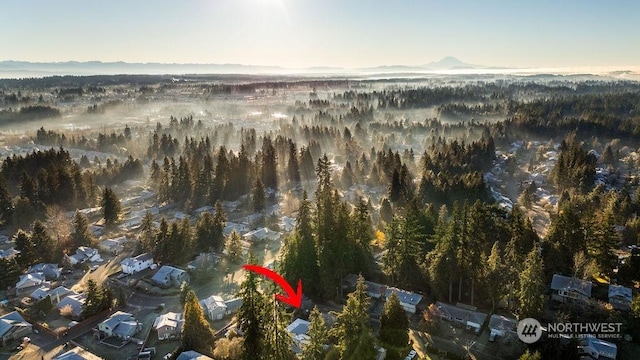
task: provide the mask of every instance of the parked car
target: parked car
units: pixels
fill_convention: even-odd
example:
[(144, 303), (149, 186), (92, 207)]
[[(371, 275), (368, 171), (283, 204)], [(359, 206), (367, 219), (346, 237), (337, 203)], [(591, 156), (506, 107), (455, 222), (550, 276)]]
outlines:
[(95, 264), (97, 265), (93, 265), (90, 269), (90, 272), (92, 272), (96, 271), (99, 267), (99, 265)]

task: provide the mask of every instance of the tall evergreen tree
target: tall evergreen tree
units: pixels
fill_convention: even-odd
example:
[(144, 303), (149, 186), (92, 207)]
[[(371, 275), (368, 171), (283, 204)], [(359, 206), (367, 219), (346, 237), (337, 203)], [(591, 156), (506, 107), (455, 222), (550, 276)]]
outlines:
[(74, 231), (71, 237), (73, 247), (76, 248), (80, 246), (90, 246), (94, 239), (93, 235), (89, 229), (89, 222), (85, 215), (77, 211), (76, 211), (73, 222)]
[(518, 314), (520, 318), (524, 318), (531, 317), (536, 318), (542, 313), (544, 306), (544, 275), (542, 259), (537, 248), (535, 248), (527, 255), (523, 272), (520, 275), (520, 283), (518, 295), (519, 305)]
[(33, 244), (34, 244), (36, 253), (39, 254), (39, 260), (43, 262), (58, 262), (60, 258), (59, 254), (62, 253), (53, 239), (47, 232), (45, 225), (40, 220), (36, 220), (33, 225), (32, 235), (31, 236)]
[(224, 228), (226, 227), (227, 217), (221, 202), (217, 200), (214, 207), (213, 222), (213, 227), (212, 227), (210, 243), (214, 251), (221, 251), (224, 245), (225, 241), (224, 232)]
[(181, 345), (181, 350), (185, 351), (192, 350), (207, 354), (211, 354), (214, 340), (214, 333), (209, 324), (205, 318), (204, 313), (195, 293), (193, 290), (189, 290), (185, 296), (184, 313), (184, 321)]
[(40, 255), (36, 251), (36, 247), (32, 240), (31, 233), (23, 230), (19, 230), (13, 237), (13, 241), (15, 245), (16, 250), (21, 251), (17, 258), (18, 263), (23, 269), (38, 262)]
[(324, 349), (328, 340), (328, 333), (324, 318), (318, 308), (315, 305), (309, 316), (309, 322), (310, 322), (307, 334), (309, 337), (309, 342), (303, 346), (302, 353), (302, 358), (310, 360), (323, 360), (326, 352)]
[(366, 292), (366, 287), (363, 276), (359, 276), (356, 284), (356, 288), (354, 292), (348, 295), (347, 302), (342, 311), (338, 314), (335, 325), (330, 331), (338, 340), (338, 346), (340, 353), (341, 359), (372, 359), (371, 354), (375, 354), (375, 350), (373, 346), (371, 330), (367, 323), (369, 317), (367, 311), (369, 305), (369, 298)]
[(253, 206), (253, 212), (260, 212), (264, 210), (266, 205), (265, 204), (266, 201), (265, 196), (265, 189), (262, 180), (258, 177), (255, 182), (252, 190), (251, 199)]
[(12, 221), (13, 206), (9, 192), (6, 183), (5, 179), (2, 173), (0, 173), (0, 225), (7, 224)]
[(408, 348), (409, 338), (408, 332), (409, 324), (408, 319), (396, 293), (392, 293), (385, 303), (380, 321), (381, 322), (380, 331), (380, 341), (387, 347), (394, 348), (400, 352)]
[(120, 221), (120, 217), (122, 212), (120, 201), (113, 190), (109, 187), (105, 187), (103, 194), (102, 200), (101, 204), (104, 218), (107, 226), (112, 226)]
[[(264, 312), (266, 300), (265, 296), (258, 290), (261, 282), (257, 274), (249, 271), (245, 271), (244, 279), (240, 286), (238, 296), (242, 299), (242, 303), (237, 313), (238, 326), (244, 334), (243, 350), (245, 359), (253, 359), (264, 354), (265, 348), (265, 325)], [(251, 255), (247, 263), (252, 264), (257, 263), (257, 259)]]

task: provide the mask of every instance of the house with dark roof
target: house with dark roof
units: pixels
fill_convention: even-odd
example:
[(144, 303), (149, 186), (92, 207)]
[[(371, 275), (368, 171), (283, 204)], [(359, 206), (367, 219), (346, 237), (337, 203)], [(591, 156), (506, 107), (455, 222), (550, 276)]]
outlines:
[(76, 250), (75, 254), (69, 256), (65, 255), (67, 259), (71, 265), (81, 264), (86, 262), (90, 262), (103, 261), (97, 249), (92, 248), (83, 246), (79, 246)]
[(608, 291), (608, 302), (612, 305), (614, 309), (626, 311), (630, 309), (630, 305), (632, 301), (632, 289), (630, 288), (618, 285), (611, 285), (610, 283)]
[(617, 356), (617, 345), (597, 338), (592, 336), (590, 336), (579, 339), (578, 351), (578, 355), (585, 356), (584, 358), (590, 359), (607, 360), (615, 360)]
[(138, 332), (142, 330), (142, 324), (135, 319), (132, 314), (120, 311), (117, 311), (109, 317), (109, 318), (98, 324), (98, 330), (107, 337), (116, 337), (122, 339), (129, 339)]
[(410, 313), (415, 314), (417, 310), (417, 306), (422, 300), (423, 296), (419, 294), (414, 293), (400, 289), (390, 287), (386, 289), (385, 294), (385, 299), (388, 299), (392, 294), (396, 294), (400, 301), (400, 305), (404, 308), (405, 311)]
[(0, 317), (0, 336), (1, 342), (3, 346), (10, 340), (19, 339), (32, 332), (32, 325), (26, 321), (24, 319), (17, 311), (13, 311)]
[(179, 287), (184, 281), (189, 282), (189, 275), (185, 270), (181, 269), (168, 265), (164, 265), (158, 269), (151, 279), (154, 283), (162, 287)]
[[(384, 298), (387, 288), (386, 286), (375, 282), (365, 280), (365, 284), (367, 295), (373, 299), (380, 299)], [(353, 291), (356, 286), (358, 275), (354, 274), (348, 274), (343, 278), (343, 282), (346, 286), (349, 291)]]
[(589, 281), (583, 280), (554, 273), (550, 287), (552, 291), (552, 300), (563, 303), (575, 303), (582, 304), (591, 298), (592, 283)]
[(124, 259), (121, 263), (122, 268), (122, 272), (126, 274), (133, 274), (139, 272), (148, 268), (153, 264), (153, 258), (151, 253), (144, 253), (137, 256)]
[(124, 245), (127, 240), (126, 236), (121, 236), (121, 237), (110, 239), (106, 239), (99, 243), (99, 247), (104, 251), (116, 255), (120, 253), (120, 252), (124, 250)]
[(504, 337), (508, 334), (516, 334), (517, 326), (517, 320), (512, 318), (496, 314), (492, 314), (489, 321), (490, 339), (495, 336)]
[(487, 314), (459, 306), (456, 306), (441, 302), (436, 302), (435, 304), (436, 314), (442, 319), (460, 324), (469, 330), (473, 330), (477, 334), (479, 334), (482, 326), (487, 318)]
[(59, 278), (61, 274), (62, 268), (55, 264), (40, 263), (33, 265), (28, 268), (27, 273), (38, 273), (44, 276), (46, 280), (54, 280)]
[(53, 289), (51, 289), (48, 287), (42, 287), (37, 289), (31, 293), (30, 297), (36, 301), (42, 300), (48, 296), (50, 296), (52, 303), (55, 304), (59, 303), (61, 299), (70, 294), (75, 293), (64, 286), (60, 286)]

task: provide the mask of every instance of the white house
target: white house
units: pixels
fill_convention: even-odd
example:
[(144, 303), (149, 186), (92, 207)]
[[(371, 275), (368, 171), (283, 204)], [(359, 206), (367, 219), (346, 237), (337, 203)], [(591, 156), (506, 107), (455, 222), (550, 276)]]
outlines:
[(124, 245), (127, 240), (126, 236), (122, 236), (117, 238), (111, 239), (106, 239), (99, 243), (99, 247), (104, 251), (116, 255), (120, 253), (120, 252), (124, 250)]
[(148, 268), (153, 264), (153, 258), (151, 253), (144, 253), (132, 258), (128, 258), (124, 259), (121, 263), (122, 268), (122, 272), (126, 274), (133, 274), (139, 272)]
[(158, 335), (158, 339), (161, 340), (178, 338), (181, 334), (184, 321), (181, 313), (169, 312), (157, 317), (154, 322), (153, 326), (156, 330)]
[(98, 324), (98, 329), (107, 337), (116, 337), (122, 339), (129, 339), (138, 332), (142, 330), (142, 324), (135, 319), (132, 314), (120, 311), (117, 311), (104, 321)]
[(205, 313), (210, 320), (220, 320), (226, 315), (227, 311), (227, 307), (223, 299), (219, 296), (213, 295), (200, 301), (200, 303)]
[(81, 263), (87, 262), (87, 261), (91, 262), (102, 261), (102, 259), (97, 249), (92, 248), (83, 246), (79, 246), (76, 250), (75, 254), (66, 257), (71, 265), (75, 265)]
[(414, 314), (416, 313), (416, 307), (422, 300), (423, 296), (422, 295), (395, 288), (387, 288), (385, 292), (385, 298), (388, 299), (394, 292), (399, 299), (400, 304), (404, 309), (407, 312)]

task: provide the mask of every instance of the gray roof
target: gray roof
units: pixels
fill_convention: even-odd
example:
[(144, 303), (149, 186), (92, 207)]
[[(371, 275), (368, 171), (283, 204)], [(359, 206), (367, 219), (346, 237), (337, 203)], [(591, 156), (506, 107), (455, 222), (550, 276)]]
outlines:
[(297, 335), (307, 334), (309, 328), (310, 322), (299, 318), (296, 318), (286, 329), (286, 331), (292, 334)]
[(132, 315), (132, 314), (120, 311), (118, 311), (113, 314), (107, 319), (102, 322), (111, 329), (114, 330), (118, 324), (124, 321), (132, 320), (134, 319)]
[(231, 312), (229, 313), (236, 311), (242, 304), (242, 298), (237, 298), (233, 299), (227, 300), (224, 302), (227, 308), (227, 312)]
[(186, 351), (181, 353), (177, 358), (176, 360), (213, 360), (213, 359), (209, 357), (192, 350), (188, 351)]
[(493, 314), (490, 318), (489, 324), (489, 328), (499, 330), (516, 331), (517, 325), (517, 320), (497, 314)]
[(632, 289), (623, 286), (617, 285), (609, 285), (608, 296), (610, 299), (613, 298), (618, 298), (621, 300), (623, 300), (631, 302), (632, 300)]
[(134, 260), (144, 262), (142, 261), (146, 261), (152, 259), (152, 254), (147, 252), (139, 255), (134, 258)]
[(475, 311), (469, 310), (453, 305), (440, 302), (436, 302), (436, 307), (440, 314), (453, 320), (462, 321), (469, 321), (478, 324), (482, 325), (487, 317), (487, 314)]
[(65, 297), (57, 304), (57, 309), (61, 309), (70, 304), (73, 310), (72, 314), (75, 316), (79, 316), (82, 312), (82, 307), (86, 300), (86, 294), (81, 294), (73, 293)]
[(151, 280), (157, 283), (162, 284), (170, 284), (172, 279), (177, 279), (180, 274), (187, 271), (171, 266), (167, 265), (163, 265), (153, 276)]
[(591, 297), (592, 282), (583, 280), (558, 274), (554, 274), (552, 279), (551, 288), (553, 290), (560, 290), (564, 289), (573, 290), (578, 292), (588, 297)]
[(398, 297), (401, 303), (411, 304), (415, 306), (421, 301), (423, 297), (422, 295), (395, 288), (388, 288), (385, 292), (385, 297), (388, 298), (390, 297), (392, 293), (395, 293)]
[(23, 317), (16, 311), (14, 311), (0, 317), (0, 337), (4, 336), (8, 332), (14, 327), (32, 326), (31, 324), (25, 321)]
[(137, 331), (138, 327), (138, 323), (134, 320), (127, 320), (119, 322), (113, 330), (113, 334), (115, 334), (123, 338), (126, 338), (134, 335)]

